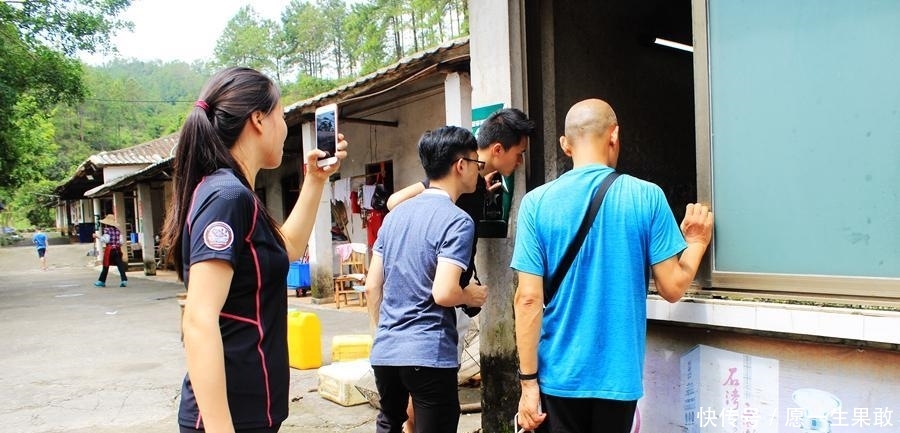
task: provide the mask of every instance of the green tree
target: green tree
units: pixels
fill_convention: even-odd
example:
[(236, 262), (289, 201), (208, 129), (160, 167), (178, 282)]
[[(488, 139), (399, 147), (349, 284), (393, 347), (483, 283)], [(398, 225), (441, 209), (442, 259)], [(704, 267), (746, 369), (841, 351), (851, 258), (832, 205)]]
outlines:
[(307, 1), (297, 0), (292, 0), (282, 14), (283, 39), (288, 52), (293, 53), (290, 64), (304, 75), (319, 78), (324, 78), (324, 56), (329, 45), (328, 36), (328, 27), (322, 10), (316, 5)]
[[(52, 107), (59, 102), (71, 103), (81, 100), (85, 94), (81, 66), (73, 56), (80, 51), (94, 52), (109, 49), (109, 35), (116, 30), (129, 27), (128, 23), (117, 20), (116, 16), (130, 4), (132, 0), (29, 0), (13, 1), (5, 0), (0, 3), (0, 109), (0, 189), (13, 190), (26, 180), (17, 176), (42, 170), (21, 167), (32, 162), (18, 158), (20, 152), (13, 146), (28, 141), (33, 137), (22, 137), (27, 131), (22, 131), (23, 114), (31, 100), (40, 107)], [(25, 98), (31, 98), (24, 101), (22, 106), (17, 106)]]
[[(0, 197), (5, 196), (8, 207), (7, 211), (11, 212), (13, 221), (28, 221), (32, 224), (46, 225), (51, 216), (47, 203), (52, 203), (51, 187), (47, 189), (47, 185), (55, 186), (55, 182), (46, 179), (53, 174), (58, 150), (53, 140), (54, 130), (51, 120), (51, 112), (39, 106), (35, 97), (26, 94), (22, 96), (11, 110), (11, 130), (9, 148), (14, 154), (9, 156), (19, 161), (13, 167), (9, 177), (17, 180), (17, 187), (7, 189)], [(45, 187), (40, 190), (39, 185)]]
[(381, 24), (386, 33), (386, 38), (393, 42), (393, 56), (392, 61), (396, 61), (403, 57), (405, 52), (404, 47), (404, 26), (405, 0), (375, 0), (374, 4), (381, 16)]
[(307, 75), (301, 74), (295, 82), (285, 85), (282, 89), (282, 102), (286, 105), (302, 100), (304, 100), (327, 91), (338, 85), (338, 81), (329, 79), (313, 77)]
[[(56, 198), (53, 194), (55, 188), (58, 184), (56, 182), (48, 180), (42, 180), (35, 182), (26, 184), (17, 189), (10, 202), (12, 221), (23, 222), (27, 221), (28, 226), (52, 227), (55, 223), (55, 208)], [(21, 226), (21, 222), (16, 224)]]
[(337, 77), (338, 81), (346, 75), (353, 75), (345, 71), (346, 41), (346, 37), (344, 31), (344, 22), (347, 17), (347, 8), (344, 0), (324, 0), (321, 6), (321, 12), (327, 27), (327, 36), (328, 42), (331, 46), (331, 52)]
[(50, 112), (42, 108), (35, 97), (31, 95), (23, 95), (12, 109), (12, 129), (10, 149), (13, 153), (12, 157), (18, 161), (9, 175), (21, 184), (33, 182), (47, 178), (54, 164), (58, 150), (53, 138), (54, 134), (54, 128), (50, 118)]
[(280, 83), (282, 71), (278, 66), (280, 62), (274, 60), (272, 55), (276, 36), (279, 30), (277, 24), (269, 20), (260, 18), (251, 5), (244, 5), (231, 19), (219, 39), (214, 50), (214, 54), (219, 66), (245, 66), (256, 69), (274, 76)]
[(360, 3), (352, 6), (349, 14), (344, 23), (344, 31), (347, 43), (350, 68), (357, 71), (361, 76), (370, 73), (387, 63), (387, 55), (385, 49), (385, 31), (382, 25), (381, 14), (377, 6), (373, 4)]

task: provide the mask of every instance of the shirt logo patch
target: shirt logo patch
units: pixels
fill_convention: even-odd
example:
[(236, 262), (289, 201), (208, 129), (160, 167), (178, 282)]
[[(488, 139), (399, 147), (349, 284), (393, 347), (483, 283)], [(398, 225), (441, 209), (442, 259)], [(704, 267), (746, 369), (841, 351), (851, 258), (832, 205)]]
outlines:
[(209, 248), (216, 251), (221, 251), (227, 249), (232, 245), (234, 238), (234, 234), (232, 228), (224, 222), (216, 221), (207, 226), (204, 231), (203, 237), (205, 245)]

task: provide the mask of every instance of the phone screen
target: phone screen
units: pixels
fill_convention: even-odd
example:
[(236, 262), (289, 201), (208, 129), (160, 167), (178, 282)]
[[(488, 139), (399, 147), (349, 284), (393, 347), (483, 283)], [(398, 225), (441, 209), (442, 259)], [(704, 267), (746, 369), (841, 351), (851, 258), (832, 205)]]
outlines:
[(336, 109), (328, 109), (326, 110), (317, 110), (315, 117), (317, 147), (328, 155), (319, 159), (322, 160), (335, 157), (337, 139), (336, 132)]

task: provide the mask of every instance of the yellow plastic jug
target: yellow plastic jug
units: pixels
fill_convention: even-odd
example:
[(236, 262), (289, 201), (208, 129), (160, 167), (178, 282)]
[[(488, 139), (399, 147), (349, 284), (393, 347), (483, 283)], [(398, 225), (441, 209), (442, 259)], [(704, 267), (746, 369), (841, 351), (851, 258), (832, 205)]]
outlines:
[(289, 362), (290, 366), (297, 369), (314, 369), (322, 366), (321, 324), (319, 319), (314, 313), (295, 311), (289, 311), (288, 316), (288, 329), (287, 336), (288, 340)]

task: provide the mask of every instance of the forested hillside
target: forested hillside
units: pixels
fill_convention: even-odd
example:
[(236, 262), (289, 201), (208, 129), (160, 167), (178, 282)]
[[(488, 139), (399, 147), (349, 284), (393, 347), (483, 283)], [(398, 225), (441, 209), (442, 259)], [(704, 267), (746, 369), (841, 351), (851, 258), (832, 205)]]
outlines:
[(85, 67), (84, 72), (87, 94), (83, 101), (77, 104), (61, 104), (56, 107), (53, 118), (56, 140), (61, 150), (59, 166), (63, 176), (93, 153), (133, 146), (156, 138), (177, 131), (191, 104), (196, 97), (208, 75), (206, 68), (199, 64), (192, 66), (181, 62), (163, 63), (159, 62), (117, 61), (101, 67)]

